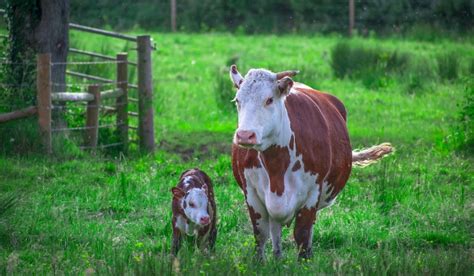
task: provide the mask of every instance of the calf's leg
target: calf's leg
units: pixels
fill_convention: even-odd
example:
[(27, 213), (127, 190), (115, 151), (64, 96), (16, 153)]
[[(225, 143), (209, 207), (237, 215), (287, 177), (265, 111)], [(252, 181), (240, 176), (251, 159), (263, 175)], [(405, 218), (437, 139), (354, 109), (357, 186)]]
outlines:
[(173, 229), (172, 246), (171, 251), (172, 255), (176, 256), (179, 250), (181, 243), (182, 238), (181, 233), (178, 228), (174, 226), (175, 224), (175, 220), (173, 217)]
[(217, 229), (215, 225), (213, 225), (211, 229), (210, 235), (209, 238), (209, 249), (212, 250), (214, 249), (214, 247), (216, 239), (217, 233)]

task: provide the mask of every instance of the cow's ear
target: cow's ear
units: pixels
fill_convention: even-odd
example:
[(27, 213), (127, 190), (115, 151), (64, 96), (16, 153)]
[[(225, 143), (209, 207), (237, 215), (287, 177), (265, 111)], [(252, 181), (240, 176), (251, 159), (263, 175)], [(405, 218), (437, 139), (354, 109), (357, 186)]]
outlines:
[(184, 197), (185, 193), (182, 189), (177, 187), (173, 187), (171, 190), (171, 191), (173, 194), (173, 198), (180, 199)]
[(244, 80), (240, 73), (238, 72), (237, 67), (236, 65), (232, 65), (230, 68), (229, 74), (232, 81), (234, 85), (237, 89), (239, 89), (241, 84), (242, 84), (243, 80)]
[(292, 87), (294, 82), (293, 81), (290, 77), (285, 77), (277, 81), (278, 87), (278, 91), (280, 94), (281, 95), (287, 95), (290, 91)]

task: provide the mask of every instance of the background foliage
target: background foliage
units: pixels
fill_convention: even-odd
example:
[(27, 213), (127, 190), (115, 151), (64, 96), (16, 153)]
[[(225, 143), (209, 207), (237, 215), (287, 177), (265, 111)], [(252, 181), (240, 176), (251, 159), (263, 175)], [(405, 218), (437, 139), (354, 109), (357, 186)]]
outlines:
[[(348, 27), (348, 0), (317, 0), (313, 1), (297, 0), (261, 0), (257, 1), (245, 0), (177, 0), (178, 28), (185, 31), (235, 31), (249, 33), (320, 32), (346, 32)], [(355, 0), (356, 12), (356, 27), (362, 33), (367, 33), (373, 30), (379, 32), (400, 32), (411, 31), (415, 33), (423, 33), (427, 28), (435, 32), (439, 28), (462, 31), (470, 30), (473, 26), (474, 2), (467, 0), (403, 0), (399, 1), (385, 0)], [(71, 17), (72, 21), (83, 24), (95, 26), (109, 25), (116, 29), (129, 29), (135, 27), (164, 31), (170, 30), (170, 8), (169, 0), (149, 0), (125, 1), (103, 0), (99, 1), (91, 0), (71, 0)], [(419, 26), (412, 30), (415, 25)]]

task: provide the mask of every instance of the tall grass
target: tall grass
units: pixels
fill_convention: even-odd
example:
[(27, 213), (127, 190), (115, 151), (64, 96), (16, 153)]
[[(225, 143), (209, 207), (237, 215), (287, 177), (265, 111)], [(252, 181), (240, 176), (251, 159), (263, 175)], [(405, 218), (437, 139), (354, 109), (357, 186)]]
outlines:
[(348, 77), (356, 79), (361, 79), (367, 87), (382, 87), (387, 86), (391, 76), (405, 71), (408, 65), (409, 58), (408, 54), (395, 51), (389, 51), (379, 48), (353, 45), (346, 41), (338, 43), (333, 48), (331, 53), (332, 59), (331, 65), (336, 77), (341, 78)]
[(216, 102), (218, 107), (225, 112), (231, 113), (235, 113), (236, 111), (235, 103), (231, 101), (235, 96), (235, 88), (233, 88), (232, 84), (229, 77), (229, 66), (224, 66), (226, 67), (221, 67), (216, 70), (215, 75), (215, 94)]
[(458, 53), (454, 52), (450, 52), (446, 53), (440, 54), (436, 57), (437, 61), (438, 74), (441, 79), (451, 81), (457, 79), (459, 75), (460, 63), (460, 56)]
[(465, 82), (463, 94), (459, 104), (460, 110), (458, 114), (457, 122), (452, 126), (452, 134), (446, 137), (446, 143), (454, 148), (458, 150), (465, 151), (466, 153), (471, 155), (474, 154), (474, 81), (471, 79), (467, 79)]
[(333, 48), (331, 53), (332, 59), (331, 65), (335, 76), (339, 78), (348, 77), (355, 80), (361, 80), (364, 85), (369, 88), (380, 88), (389, 86), (396, 82), (403, 84), (407, 92), (411, 94), (425, 90), (433, 83), (437, 83), (438, 79), (452, 81), (457, 80), (461, 73), (461, 54), (454, 51), (444, 51), (437, 54), (434, 60), (422, 55), (417, 55), (410, 51), (389, 50), (382, 47), (377, 47), (373, 46), (369, 47), (352, 42), (344, 41), (336, 44)]

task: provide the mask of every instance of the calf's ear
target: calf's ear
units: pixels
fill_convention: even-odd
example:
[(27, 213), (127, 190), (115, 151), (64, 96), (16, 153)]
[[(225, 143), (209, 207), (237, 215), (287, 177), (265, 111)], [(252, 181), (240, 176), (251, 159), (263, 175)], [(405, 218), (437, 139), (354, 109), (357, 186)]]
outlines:
[(171, 191), (173, 194), (173, 198), (180, 199), (184, 197), (185, 193), (182, 189), (177, 187), (173, 187), (171, 190)]
[(239, 89), (241, 84), (242, 84), (243, 80), (244, 80), (240, 73), (238, 72), (237, 67), (236, 65), (232, 65), (230, 68), (229, 74), (232, 81), (234, 85), (237, 89)]
[(287, 76), (277, 81), (278, 87), (278, 91), (280, 94), (281, 95), (287, 95), (291, 89), (293, 85), (294, 82), (293, 81), (290, 77)]

